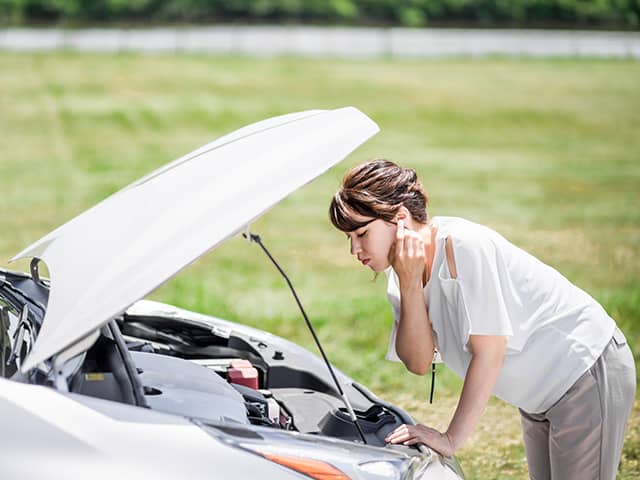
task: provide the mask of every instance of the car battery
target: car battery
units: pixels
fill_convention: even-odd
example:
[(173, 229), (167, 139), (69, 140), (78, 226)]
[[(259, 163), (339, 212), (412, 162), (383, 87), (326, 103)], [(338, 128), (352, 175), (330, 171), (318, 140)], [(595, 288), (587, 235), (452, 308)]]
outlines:
[(258, 389), (258, 371), (248, 360), (232, 360), (227, 371), (227, 380), (231, 383), (245, 386), (254, 389)]

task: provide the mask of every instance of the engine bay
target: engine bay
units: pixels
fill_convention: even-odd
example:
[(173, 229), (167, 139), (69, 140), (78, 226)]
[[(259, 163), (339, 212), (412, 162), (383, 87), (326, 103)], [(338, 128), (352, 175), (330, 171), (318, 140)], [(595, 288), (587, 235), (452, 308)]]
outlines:
[[(276, 386), (269, 385), (269, 367), (262, 364), (255, 366), (248, 360), (242, 358), (216, 357), (187, 359), (154, 351), (153, 344), (146, 342), (137, 342), (130, 345), (133, 360), (137, 367), (149, 405), (152, 409), (207, 420), (220, 420), (257, 425), (304, 433), (323, 435), (346, 440), (359, 441), (359, 435), (341, 399), (336, 393), (312, 388), (322, 383), (307, 372), (290, 372), (290, 386), (278, 375)], [(367, 406), (361, 400), (355, 412), (368, 444), (383, 446), (385, 435), (403, 422), (382, 405), (371, 403)], [(228, 353), (225, 347), (220, 347), (220, 354)], [(311, 379), (307, 385), (300, 385), (306, 379)], [(216, 347), (208, 347), (209, 354)]]
[[(199, 419), (243, 423), (361, 442), (359, 434), (342, 399), (333, 386), (320, 361), (307, 351), (290, 351), (281, 345), (273, 345), (266, 339), (218, 328), (159, 317), (127, 317), (119, 325), (127, 341), (127, 347), (136, 366), (150, 408)], [(386, 434), (408, 419), (380, 400), (363, 387), (354, 384), (343, 386), (349, 395), (367, 444), (384, 446)]]

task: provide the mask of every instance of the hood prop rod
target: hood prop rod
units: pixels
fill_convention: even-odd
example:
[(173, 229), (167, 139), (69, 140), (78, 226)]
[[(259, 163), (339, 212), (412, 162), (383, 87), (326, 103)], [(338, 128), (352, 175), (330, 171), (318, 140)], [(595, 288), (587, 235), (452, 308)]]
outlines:
[(344, 392), (324, 351), (312, 325), (309, 320), (293, 286), (288, 277), (263, 244), (260, 236), (248, 232), (242, 234), (245, 239), (257, 243), (268, 257), (283, 277), (292, 293), (297, 304), (318, 348), (327, 367), (331, 375), (339, 393), (343, 401), (363, 443), (367, 444), (365, 437), (356, 415), (348, 398)]

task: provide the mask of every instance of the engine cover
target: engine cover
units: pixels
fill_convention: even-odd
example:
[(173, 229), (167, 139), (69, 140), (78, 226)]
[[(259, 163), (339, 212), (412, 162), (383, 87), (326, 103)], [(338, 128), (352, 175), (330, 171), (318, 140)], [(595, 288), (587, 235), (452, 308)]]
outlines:
[(137, 368), (142, 371), (139, 375), (145, 389), (146, 399), (150, 407), (154, 410), (190, 417), (212, 420), (237, 422), (248, 424), (247, 415), (244, 400), (241, 394), (221, 377), (211, 370), (203, 366), (195, 364), (189, 361), (158, 354), (130, 351), (131, 355)]

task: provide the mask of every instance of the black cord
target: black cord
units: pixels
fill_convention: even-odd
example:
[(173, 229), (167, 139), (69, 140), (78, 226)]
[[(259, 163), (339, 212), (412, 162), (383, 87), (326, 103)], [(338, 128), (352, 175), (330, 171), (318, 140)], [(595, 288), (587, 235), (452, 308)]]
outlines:
[(430, 397), (429, 403), (432, 404), (433, 402), (433, 398), (435, 385), (436, 371), (436, 366), (435, 362), (432, 362), (432, 376), (431, 380)]
[[(284, 278), (291, 291), (298, 306), (310, 331), (317, 346), (328, 369), (341, 396), (344, 398), (344, 393), (330, 363), (324, 351), (312, 325), (309, 320), (293, 286), (286, 274), (269, 252), (262, 242), (260, 237), (261, 236), (249, 233), (250, 240), (258, 244)], [(363, 443), (367, 444), (364, 434), (356, 418), (354, 419), (354, 423)], [(247, 239), (247, 234), (243, 233), (243, 237)]]

